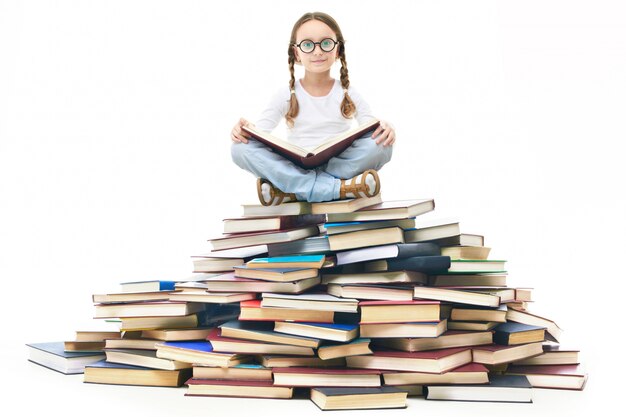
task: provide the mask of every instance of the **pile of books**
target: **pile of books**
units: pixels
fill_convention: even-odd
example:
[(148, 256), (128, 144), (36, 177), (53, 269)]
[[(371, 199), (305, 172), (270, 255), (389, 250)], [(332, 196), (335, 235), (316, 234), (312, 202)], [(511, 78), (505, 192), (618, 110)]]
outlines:
[[(94, 383), (180, 387), (186, 385), (186, 395), (273, 398), (308, 397), (322, 409), (406, 408), (408, 396), (422, 396), (429, 400), (494, 401), (531, 402), (533, 387), (582, 390), (588, 377), (579, 365), (579, 350), (560, 347), (561, 330), (553, 321), (530, 312), (532, 289), (507, 286), (506, 261), (491, 259), (482, 235), (463, 233), (458, 221), (434, 219), (434, 200), (383, 201), (378, 197), (322, 203), (293, 202), (275, 206), (244, 205), (243, 217), (224, 220), (224, 235), (210, 240), (213, 251), (192, 257), (195, 272), (181, 281), (124, 283), (118, 293), (93, 295), (97, 318), (118, 321), (120, 332), (91, 335), (80, 333), (74, 343), (54, 344), (53, 354), (49, 346), (31, 345), (31, 360), (66, 373), (77, 372), (84, 366), (84, 381)], [(72, 367), (59, 358), (70, 353), (84, 359)], [(46, 351), (57, 358), (57, 363), (41, 359)]]

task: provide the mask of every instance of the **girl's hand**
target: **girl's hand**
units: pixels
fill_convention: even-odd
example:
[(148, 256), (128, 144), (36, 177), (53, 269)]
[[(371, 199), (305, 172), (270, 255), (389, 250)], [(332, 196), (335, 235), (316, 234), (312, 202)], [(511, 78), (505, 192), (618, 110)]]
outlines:
[(244, 126), (252, 126), (254, 125), (243, 118), (240, 119), (233, 128), (231, 132), (231, 140), (236, 143), (241, 143), (248, 144), (249, 135), (241, 129)]
[(390, 123), (381, 120), (379, 126), (372, 135), (372, 139), (375, 139), (377, 144), (383, 143), (383, 146), (390, 146), (394, 144), (396, 138), (395, 129)]

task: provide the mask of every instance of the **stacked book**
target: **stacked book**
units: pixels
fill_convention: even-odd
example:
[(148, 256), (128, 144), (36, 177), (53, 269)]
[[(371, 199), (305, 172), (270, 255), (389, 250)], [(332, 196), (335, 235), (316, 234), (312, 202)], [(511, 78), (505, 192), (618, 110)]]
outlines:
[(463, 233), (458, 221), (429, 219), (434, 209), (434, 200), (383, 201), (379, 197), (323, 203), (294, 202), (275, 206), (244, 206), (243, 216), (224, 220), (224, 235), (210, 240), (213, 251), (193, 257), (194, 275), (178, 282), (126, 283), (120, 293), (93, 295), (97, 318), (119, 320), (121, 333), (103, 342), (104, 360), (85, 366), (85, 382), (166, 386), (188, 385), (186, 395), (273, 398), (291, 398), (302, 392), (322, 409), (404, 408), (409, 395), (439, 400), (532, 402), (532, 387), (582, 390), (588, 376), (579, 368), (578, 350), (560, 348), (561, 330), (553, 321), (530, 312), (532, 289), (507, 286), (506, 261), (489, 258), (490, 251), (481, 235)]

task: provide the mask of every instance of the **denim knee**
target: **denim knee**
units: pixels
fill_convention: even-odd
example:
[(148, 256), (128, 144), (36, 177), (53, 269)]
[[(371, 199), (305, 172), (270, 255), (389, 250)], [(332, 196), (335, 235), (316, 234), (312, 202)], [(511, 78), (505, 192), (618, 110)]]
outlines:
[(233, 143), (231, 146), (231, 157), (234, 163), (243, 169), (247, 164), (246, 162), (248, 158), (249, 148), (246, 144), (240, 143)]
[(365, 153), (367, 160), (363, 165), (368, 167), (372, 169), (379, 170), (384, 165), (389, 162), (392, 156), (393, 150), (393, 146), (383, 146), (381, 142), (381, 144), (376, 144), (376, 140), (369, 138), (365, 140), (359, 145), (366, 149), (364, 153)]

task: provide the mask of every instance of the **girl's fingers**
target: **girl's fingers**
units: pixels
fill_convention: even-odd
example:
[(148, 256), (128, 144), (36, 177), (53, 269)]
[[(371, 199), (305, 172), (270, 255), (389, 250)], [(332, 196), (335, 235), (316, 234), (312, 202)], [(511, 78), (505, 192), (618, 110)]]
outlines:
[[(373, 133), (372, 135), (372, 139), (374, 139), (384, 130), (380, 124)], [(379, 143), (378, 140), (377, 143)]]
[(384, 143), (383, 146), (388, 146), (393, 145), (393, 144), (395, 141), (395, 132), (393, 131), (391, 131), (388, 138)]
[(383, 143), (388, 139), (390, 132), (389, 130), (384, 130), (382, 134), (379, 137), (376, 142), (378, 144)]

